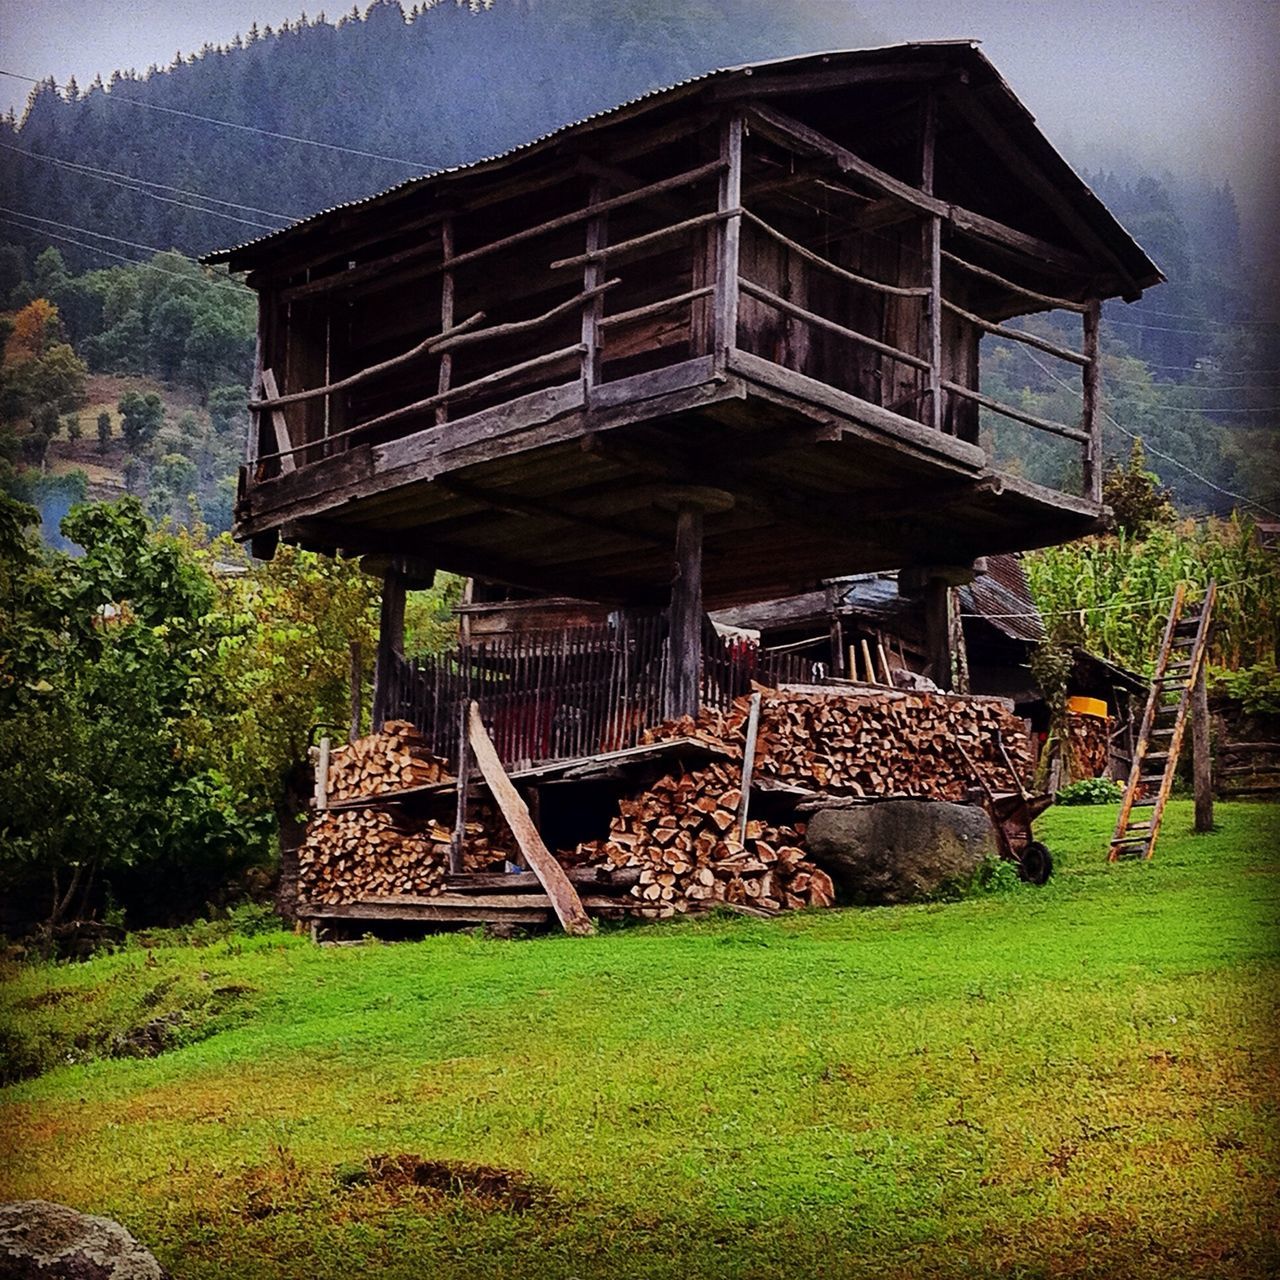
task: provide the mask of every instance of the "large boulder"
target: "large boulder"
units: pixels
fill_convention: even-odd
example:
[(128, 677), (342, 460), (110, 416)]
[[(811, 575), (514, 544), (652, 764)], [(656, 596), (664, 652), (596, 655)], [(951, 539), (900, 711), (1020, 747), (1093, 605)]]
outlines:
[(864, 905), (885, 905), (925, 900), (951, 884), (968, 882), (985, 859), (999, 856), (993, 825), (984, 809), (976, 806), (915, 799), (892, 799), (861, 805), (817, 810), (809, 821), (805, 842), (809, 856), (829, 873), (844, 899)]
[(83, 1214), (66, 1206), (41, 1200), (0, 1204), (0, 1280), (170, 1280), (153, 1255), (119, 1224), (107, 1218)]

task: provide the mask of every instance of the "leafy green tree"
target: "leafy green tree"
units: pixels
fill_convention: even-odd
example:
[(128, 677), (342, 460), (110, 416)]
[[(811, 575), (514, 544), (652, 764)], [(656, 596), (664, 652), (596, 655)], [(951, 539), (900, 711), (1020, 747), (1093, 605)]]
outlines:
[(117, 407), (121, 420), (122, 435), (129, 453), (139, 454), (158, 434), (165, 417), (165, 406), (159, 394), (128, 391), (120, 398)]
[(1172, 523), (1176, 518), (1176, 511), (1166, 490), (1161, 487), (1159, 476), (1146, 469), (1145, 456), (1141, 440), (1133, 440), (1127, 464), (1109, 469), (1103, 479), (1103, 500), (1112, 509), (1115, 528), (1141, 538), (1152, 525)]
[(96, 424), (98, 445), (99, 452), (105, 453), (109, 447), (111, 436), (111, 418), (109, 412), (105, 410), (99, 413)]
[(210, 391), (208, 398), (208, 411), (215, 431), (220, 435), (232, 434), (234, 427), (247, 424), (247, 415), (246, 402), (248, 398), (246, 388), (239, 386), (219, 386)]
[(83, 550), (78, 558), (45, 551), (34, 542), (35, 511), (0, 496), (0, 715), (7, 728), (0, 740), (0, 887), (29, 904), (38, 893), (48, 928), (89, 912), (102, 880), (153, 918), (196, 906), (234, 870), (263, 853), (267, 826), (208, 760), (193, 753), (182, 731), (214, 648), (208, 615), (215, 596), (208, 576), (181, 542), (152, 537), (137, 502), (75, 507), (63, 522), (63, 533)]

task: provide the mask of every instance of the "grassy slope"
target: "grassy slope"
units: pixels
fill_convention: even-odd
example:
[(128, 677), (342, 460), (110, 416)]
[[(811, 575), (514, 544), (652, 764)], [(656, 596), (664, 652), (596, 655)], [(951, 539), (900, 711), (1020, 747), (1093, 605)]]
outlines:
[[(0, 1127), (19, 1155), (0, 1174), (0, 1199), (42, 1195), (120, 1217), (182, 1277), (511, 1276), (1262, 1276), (1275, 1268), (1280, 1069), (1275, 1043), (1280, 809), (1221, 805), (1219, 834), (1191, 838), (1189, 804), (1174, 804), (1154, 863), (1107, 868), (1100, 860), (1111, 809), (1054, 810), (1040, 824), (1061, 866), (1049, 887), (947, 906), (819, 913), (772, 922), (712, 921), (618, 931), (588, 942), (554, 938), (508, 944), (459, 935), (394, 946), (320, 950), (281, 936), (201, 949), (134, 950), (79, 966), (22, 971), (5, 986), (0, 1012), (22, 1020), (88, 1019), (123, 992), (179, 975), (175, 988), (256, 987), (254, 1017), (159, 1059), (70, 1065), (0, 1093)], [(342, 1167), (390, 1151), (505, 1166), (548, 1188), (533, 1210), (517, 1213), (482, 1197), (351, 1182)]]

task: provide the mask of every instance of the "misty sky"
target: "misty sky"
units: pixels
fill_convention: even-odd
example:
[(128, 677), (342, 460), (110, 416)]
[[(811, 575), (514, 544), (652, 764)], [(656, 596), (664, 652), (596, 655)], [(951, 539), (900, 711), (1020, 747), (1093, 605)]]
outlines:
[[(1096, 167), (1129, 157), (1149, 167), (1231, 180), (1251, 221), (1277, 195), (1275, 130), (1280, 114), (1280, 5), (1271, 0), (906, 0), (777, 0), (781, 4), (830, 11), (830, 48), (866, 42), (848, 37), (847, 15), (856, 13), (859, 34), (872, 27), (881, 41), (975, 36), (1060, 150), (1079, 167)], [(117, 68), (167, 65), (176, 51), (191, 52), (205, 42), (223, 43), (255, 21), (262, 25), (325, 7), (316, 0), (41, 0), (0, 0), (0, 69), (63, 82), (73, 74), (82, 85)], [(23, 107), (30, 85), (0, 76), (0, 110)], [(330, 0), (330, 17), (349, 7), (343, 0)]]

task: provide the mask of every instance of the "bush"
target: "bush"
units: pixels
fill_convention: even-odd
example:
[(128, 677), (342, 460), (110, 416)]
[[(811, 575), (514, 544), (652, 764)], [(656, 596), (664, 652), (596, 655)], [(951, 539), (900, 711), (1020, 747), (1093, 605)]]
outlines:
[(1057, 803), (1068, 806), (1099, 805), (1118, 803), (1123, 799), (1124, 790), (1120, 783), (1108, 778), (1093, 778), (1076, 781), (1058, 791), (1055, 798)]

